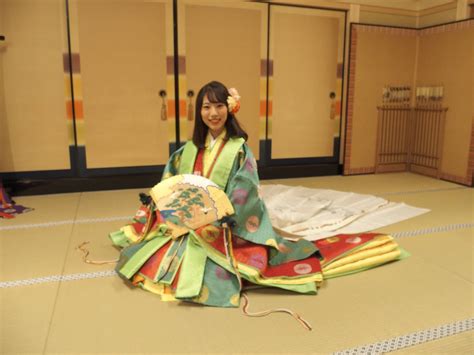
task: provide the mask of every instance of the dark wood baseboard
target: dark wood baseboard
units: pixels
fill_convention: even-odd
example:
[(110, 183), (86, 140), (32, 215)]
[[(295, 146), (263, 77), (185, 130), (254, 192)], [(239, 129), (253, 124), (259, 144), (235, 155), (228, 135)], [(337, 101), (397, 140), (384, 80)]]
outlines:
[(287, 178), (310, 177), (322, 176), (335, 175), (340, 175), (342, 172), (342, 165), (335, 163), (329, 163), (327, 164), (299, 165), (274, 166), (264, 167), (259, 167), (259, 175), (262, 180), (271, 179), (283, 179)]
[[(102, 176), (78, 177), (59, 177), (46, 173), (43, 175), (38, 172), (33, 178), (4, 178), (3, 183), (9, 194), (16, 196), (36, 195), (66, 193), (107, 190), (142, 188), (146, 191), (160, 181), (162, 174), (162, 169), (153, 173), (148, 173)], [(298, 165), (263, 167), (259, 167), (259, 175), (262, 180), (334, 175), (340, 175), (342, 171), (342, 165), (334, 164)]]
[(105, 176), (82, 178), (68, 178), (46, 179), (22, 180), (16, 180), (4, 182), (7, 192), (14, 196), (38, 195), (93, 191), (141, 188), (146, 190), (155, 185), (161, 178), (161, 173), (159, 174), (143, 174), (115, 176)]

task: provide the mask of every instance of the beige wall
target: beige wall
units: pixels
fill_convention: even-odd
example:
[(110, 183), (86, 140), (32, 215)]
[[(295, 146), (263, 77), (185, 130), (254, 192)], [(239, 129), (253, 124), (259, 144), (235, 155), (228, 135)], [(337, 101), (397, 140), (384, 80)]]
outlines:
[[(4, 66), (3, 61), (4, 55), (6, 48), (5, 43), (0, 42), (0, 169), (7, 164), (11, 165), (11, 158), (12, 160), (10, 137), (8, 123), (6, 116), (4, 81), (4, 76), (3, 71)], [(5, 15), (5, 2), (2, 0), (0, 3), (0, 34), (4, 34), (4, 21), (3, 19)]]
[(375, 161), (377, 118), (377, 105), (381, 104), (382, 88), (386, 85), (411, 85), (414, 76), (415, 68), (416, 36), (406, 35), (359, 31), (357, 35), (357, 42), (354, 97), (352, 129), (352, 141), (351, 168), (374, 167)]
[(186, 6), (185, 10), (186, 42), (186, 73), (188, 89), (192, 89), (196, 96), (202, 86), (212, 80), (221, 81), (225, 86), (237, 88), (242, 98), (242, 108), (236, 115), (249, 136), (249, 145), (257, 158), (259, 157), (259, 123), (260, 101), (260, 74), (261, 32), (262, 12), (258, 3), (252, 8), (205, 6), (191, 4)]
[(392, 29), (385, 27), (357, 26), (355, 58), (354, 95), (352, 107), (353, 111), (349, 153), (348, 173), (370, 172), (375, 162), (375, 153), (377, 118), (376, 106), (380, 103), (382, 86), (387, 85), (444, 86), (444, 106), (448, 108), (445, 127), (441, 176), (446, 179), (469, 184), (469, 157), (471, 146), (471, 136), (474, 113), (474, 21), (465, 21), (445, 26), (439, 26), (423, 30), (410, 30)]
[(447, 109), (442, 167), (441, 172), (462, 177), (466, 175), (469, 156), (472, 120), (474, 113), (474, 78), (473, 74), (474, 60), (473, 52), (474, 42), (474, 27), (462, 30), (454, 30), (442, 33), (420, 35), (420, 43), (417, 80), (417, 85), (444, 85), (444, 105)]
[[(64, 76), (61, 57), (65, 47), (62, 0), (0, 0), (0, 29), (12, 45), (0, 50), (0, 171), (13, 171), (63, 169), (69, 169), (68, 136), (65, 105)], [(353, 167), (372, 166), (375, 149), (375, 124), (377, 99), (381, 96), (381, 87), (387, 84), (411, 85), (414, 77), (415, 41), (412, 37), (385, 34), (363, 33), (359, 38), (355, 112), (356, 118), (353, 135)], [(189, 84), (194, 89), (208, 79), (216, 77), (243, 90), (244, 105), (239, 115), (250, 134), (250, 144), (258, 156), (258, 119), (260, 92), (260, 60), (262, 56), (262, 14), (249, 8), (264, 5), (248, 3), (241, 9), (231, 1), (224, 1), (228, 10), (219, 9), (221, 2), (209, 2), (208, 6), (190, 6), (206, 10), (216, 8), (224, 28), (232, 19), (233, 23), (249, 22), (244, 26), (235, 25), (217, 34), (223, 40), (241, 36), (240, 31), (245, 31), (248, 40), (239, 40), (239, 45), (228, 47), (233, 57), (239, 57), (240, 72), (243, 67), (248, 74), (244, 77), (210, 62), (188, 58)], [(469, 65), (472, 61), (472, 30), (459, 43), (447, 34), (421, 38), (418, 83), (427, 81), (432, 72), (436, 73), (432, 78), (437, 84), (442, 81), (449, 103), (447, 134), (468, 131), (469, 123), (456, 119), (469, 113), (465, 103), (460, 102), (468, 92), (470, 102), (474, 102), (472, 90), (472, 66), (470, 85), (462, 72), (469, 72)], [(138, 159), (129, 138), (135, 127), (127, 117), (150, 116), (144, 127), (152, 136), (156, 129), (154, 120), (159, 116), (159, 99), (150, 96), (145, 104), (152, 108), (146, 111), (124, 112), (122, 127), (115, 126), (126, 133), (120, 137), (110, 129), (110, 123), (92, 119), (93, 97), (101, 98), (88, 89), (87, 84), (83, 87), (86, 130), (86, 142), (90, 167), (123, 166), (155, 164), (166, 160), (169, 129), (159, 129), (156, 135), (165, 144), (153, 146), (160, 154), (159, 160), (154, 154)], [(382, 11), (376, 8), (366, 6), (361, 8), (359, 21), (389, 25), (413, 27), (414, 17), (407, 11)], [(420, 13), (419, 26), (455, 20), (456, 7), (450, 6)], [(464, 175), (461, 163), (458, 167), (455, 161), (465, 161), (466, 157), (448, 138), (445, 153), (449, 156), (456, 155), (457, 159), (444, 162), (443, 169), (450, 173)], [(208, 12), (198, 11), (189, 18), (195, 31), (188, 28), (189, 33), (180, 37), (180, 45), (185, 44), (185, 37), (193, 38), (205, 32), (202, 26), (208, 20)], [(471, 56), (459, 55), (454, 66), (435, 44), (448, 46), (447, 54), (462, 50)], [(100, 72), (100, 66), (108, 65), (96, 61), (96, 71), (89, 69), (86, 53), (83, 64), (83, 81)], [(331, 6), (331, 2), (322, 0), (294, 0), (293, 4), (320, 6)], [(116, 155), (116, 161), (109, 163), (120, 147), (113, 145), (121, 140), (129, 144), (125, 154)], [(145, 81), (150, 77), (148, 70), (145, 80), (139, 79), (155, 94), (163, 85)], [(113, 132), (109, 137), (120, 139), (102, 140), (103, 131)], [(332, 7), (350, 9), (347, 3), (333, 3)], [(157, 67), (163, 67), (164, 52), (160, 50), (160, 63)], [(200, 48), (194, 39), (194, 50), (187, 54), (199, 52)], [(213, 70), (202, 71), (198, 68), (210, 64)], [(449, 96), (452, 91), (462, 90), (463, 95)], [(468, 142), (464, 137), (460, 144), (463, 148)], [(113, 74), (108, 84), (114, 86)], [(124, 44), (124, 40), (118, 41), (117, 48)], [(87, 51), (87, 45), (77, 50)], [(121, 72), (118, 66), (113, 72)], [(109, 120), (118, 121), (112, 115)], [(344, 121), (345, 111), (343, 107), (342, 114)], [(449, 72), (456, 67), (459, 71)], [(142, 75), (139, 69), (136, 77)], [(125, 95), (129, 99), (135, 96)], [(10, 16), (14, 13), (19, 17)]]
[(339, 129), (339, 122), (330, 118), (331, 101), (329, 93), (338, 91), (336, 75), (337, 71), (339, 33), (341, 16), (340, 12), (335, 12), (306, 9), (295, 9), (283, 7), (272, 8), (271, 17), (271, 57), (274, 62), (272, 149), (272, 159), (289, 158), (316, 157), (332, 156), (335, 131), (335, 123)]
[(1, 0), (2, 26), (8, 42), (6, 47), (0, 50), (0, 81), (2, 87), (0, 94), (0, 172), (69, 169), (69, 156), (63, 66), (63, 2), (59, 0), (47, 0), (39, 2), (32, 0)]
[(369, 8), (367, 9), (361, 9), (359, 22), (362, 23), (382, 25), (393, 26), (406, 27), (415, 28), (417, 25), (417, 20), (416, 13), (410, 14), (412, 15), (385, 12), (374, 10)]
[(158, 94), (160, 90), (166, 89), (165, 4), (157, 2), (146, 2), (134, 3), (130, 0), (100, 1), (79, 1), (77, 14), (79, 50), (81, 58), (81, 73), (84, 113), (87, 168), (94, 168), (140, 166), (166, 164), (169, 154), (169, 141), (175, 137), (169, 137), (168, 122), (161, 119), (161, 107), (162, 101)]
[(450, 9), (446, 9), (439, 11), (435, 12), (426, 14), (420, 14), (418, 22), (418, 27), (421, 28), (429, 26), (456, 21), (456, 7)]

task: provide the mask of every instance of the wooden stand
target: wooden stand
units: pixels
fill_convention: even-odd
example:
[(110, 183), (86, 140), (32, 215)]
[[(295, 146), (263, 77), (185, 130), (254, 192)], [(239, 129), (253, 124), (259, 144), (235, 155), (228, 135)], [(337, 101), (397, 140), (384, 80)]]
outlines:
[(424, 102), (417, 101), (416, 107), (411, 107), (407, 104), (386, 104), (378, 107), (378, 126), (375, 168), (375, 173), (403, 171), (410, 171), (434, 177), (439, 178), (442, 159), (445, 120), (447, 108), (443, 107), (440, 101)]

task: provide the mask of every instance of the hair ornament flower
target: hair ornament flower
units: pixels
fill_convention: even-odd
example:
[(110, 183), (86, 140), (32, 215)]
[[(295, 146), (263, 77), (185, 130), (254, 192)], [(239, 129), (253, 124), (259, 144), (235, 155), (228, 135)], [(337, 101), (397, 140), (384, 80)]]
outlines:
[(240, 98), (241, 98), (238, 92), (235, 88), (231, 88), (227, 91), (229, 91), (230, 96), (227, 97), (227, 102), (229, 111), (233, 114), (237, 113), (239, 111), (240, 107)]

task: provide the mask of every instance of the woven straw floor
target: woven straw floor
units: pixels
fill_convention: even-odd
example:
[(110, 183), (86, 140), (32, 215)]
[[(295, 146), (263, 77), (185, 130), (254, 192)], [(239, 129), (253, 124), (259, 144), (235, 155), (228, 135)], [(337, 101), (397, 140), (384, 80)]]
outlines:
[(298, 312), (313, 325), (313, 331), (308, 332), (286, 315), (276, 314), (263, 318), (247, 318), (237, 309), (223, 309), (161, 302), (156, 296), (139, 289), (130, 289), (111, 272), (113, 265), (96, 266), (83, 263), (75, 247), (83, 241), (90, 241), (91, 259), (113, 259), (118, 255), (106, 235), (123, 225), (138, 205), (137, 192), (146, 190), (124, 190), (21, 197), (16, 202), (36, 209), (12, 220), (0, 220), (0, 353), (230, 353), (374, 353), (387, 352), (416, 353), (474, 353), (473, 261), (474, 245), (473, 190), (462, 186), (409, 173), (392, 174), (324, 177), (266, 181), (262, 183), (279, 183), (373, 194), (395, 201), (431, 209), (430, 213), (383, 228), (382, 232), (398, 235), (397, 241), (413, 255), (409, 258), (358, 274), (330, 280), (324, 283), (317, 296), (305, 296), (277, 290), (256, 290), (249, 292), (252, 311), (284, 306)]

